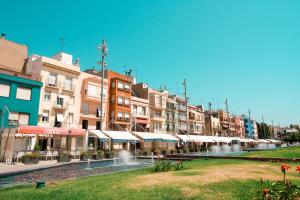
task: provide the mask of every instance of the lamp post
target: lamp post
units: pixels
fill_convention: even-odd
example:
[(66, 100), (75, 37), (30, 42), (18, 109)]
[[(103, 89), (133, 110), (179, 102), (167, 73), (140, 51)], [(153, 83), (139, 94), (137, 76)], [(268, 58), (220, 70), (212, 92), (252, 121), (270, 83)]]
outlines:
[(105, 64), (104, 59), (107, 54), (108, 49), (107, 48), (107, 44), (105, 40), (103, 39), (101, 44), (98, 48), (101, 54), (101, 61), (98, 62), (99, 65), (101, 65), (101, 98), (100, 105), (101, 103), (100, 108), (100, 131), (102, 131), (103, 127), (102, 121), (103, 115), (103, 92), (104, 76), (104, 70)]

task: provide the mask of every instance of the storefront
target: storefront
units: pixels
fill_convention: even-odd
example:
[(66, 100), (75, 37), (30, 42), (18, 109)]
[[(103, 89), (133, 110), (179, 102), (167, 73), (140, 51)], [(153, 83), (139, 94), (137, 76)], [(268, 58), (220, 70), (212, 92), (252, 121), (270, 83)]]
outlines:
[(111, 150), (122, 150), (122, 149), (130, 151), (135, 151), (137, 146), (137, 144), (139, 141), (139, 139), (130, 133), (126, 131), (102, 131), (104, 134), (110, 138), (110, 146)]
[(163, 150), (175, 150), (176, 146), (176, 142), (180, 141), (179, 140), (179, 139), (169, 134), (156, 133), (142, 132), (133, 132), (134, 135), (141, 139), (141, 148), (144, 150), (154, 151)]
[(67, 151), (71, 153), (75, 153), (75, 151), (83, 151), (86, 144), (85, 143), (86, 132), (82, 129), (69, 128), (71, 129), (64, 128), (50, 127), (26, 126), (20, 126), (17, 130), (16, 139), (17, 137), (20, 143), (25, 142), (25, 148), (20, 149), (21, 145), (15, 145), (18, 151), (22, 150), (24, 151), (33, 150), (38, 144), (39, 151)]
[(109, 141), (110, 139), (103, 133), (99, 130), (89, 130), (88, 133), (88, 140), (87, 145), (88, 143), (88, 149), (90, 150), (94, 150), (94, 151), (98, 150), (102, 150), (109, 149)]

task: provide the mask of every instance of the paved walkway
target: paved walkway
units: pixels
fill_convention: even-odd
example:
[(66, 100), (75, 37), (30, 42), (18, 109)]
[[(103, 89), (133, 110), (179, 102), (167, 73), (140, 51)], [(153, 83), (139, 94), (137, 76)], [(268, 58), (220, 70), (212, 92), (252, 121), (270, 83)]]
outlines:
[[(39, 161), (39, 164), (27, 165), (25, 165), (21, 163), (10, 164), (0, 163), (0, 175), (3, 174), (1, 175), (8, 173), (12, 173), (21, 171), (25, 171), (30, 170), (44, 168), (55, 166), (63, 165), (66, 163), (59, 163), (55, 160), (50, 160), (46, 161)], [(79, 161), (79, 159), (72, 159), (71, 163), (74, 163)]]

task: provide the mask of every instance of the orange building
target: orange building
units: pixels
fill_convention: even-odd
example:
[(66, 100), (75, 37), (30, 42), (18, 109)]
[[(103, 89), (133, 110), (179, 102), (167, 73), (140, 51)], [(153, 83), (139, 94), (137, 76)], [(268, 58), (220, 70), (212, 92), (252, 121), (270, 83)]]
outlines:
[[(108, 81), (108, 100), (109, 104), (107, 118), (108, 124), (107, 126), (109, 130), (130, 130), (131, 120), (131, 87), (133, 79), (130, 74), (125, 75), (115, 72), (111, 70), (104, 70), (104, 76)], [(101, 77), (102, 73), (93, 69), (91, 69), (84, 71)]]

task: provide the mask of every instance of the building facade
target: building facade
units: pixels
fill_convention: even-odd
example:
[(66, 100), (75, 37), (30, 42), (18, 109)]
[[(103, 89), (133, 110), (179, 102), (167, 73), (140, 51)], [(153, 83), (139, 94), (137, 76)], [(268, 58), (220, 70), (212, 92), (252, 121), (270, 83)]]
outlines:
[(20, 125), (37, 125), (40, 94), (40, 90), (43, 84), (39, 81), (39, 77), (36, 73), (32, 73), (31, 67), (28, 63), (28, 50), (27, 46), (16, 43), (1, 37), (0, 40), (0, 128), (14, 127)]
[(178, 120), (177, 105), (176, 100), (176, 96), (171, 96), (170, 94), (167, 98), (166, 113), (165, 118), (166, 116), (166, 132), (169, 133), (174, 134), (178, 132), (178, 123), (177, 125)]
[(80, 69), (79, 65), (73, 63), (72, 55), (64, 53), (59, 53), (50, 58), (43, 56), (33, 55), (31, 59), (32, 61), (33, 67), (40, 70), (40, 73), (43, 84), (40, 97), (39, 118), (38, 125), (44, 127), (50, 127), (79, 128), (79, 114), (76, 108), (80, 106), (80, 95), (76, 89), (77, 84), (80, 73)]
[(0, 74), (0, 128), (5, 128), (16, 127), (20, 125), (37, 125), (38, 119), (38, 114), (40, 94), (40, 90), (42, 86), (41, 82), (5, 74)]
[(245, 132), (244, 119), (240, 116), (233, 116), (232, 119), (234, 126), (235, 131), (234, 132), (232, 136), (237, 137), (239, 137), (244, 138), (245, 136)]
[(132, 125), (131, 130), (137, 132), (149, 132), (150, 130), (150, 123), (149, 102), (149, 94), (148, 85), (144, 83), (140, 83), (138, 84), (132, 85), (131, 109), (132, 123)]
[(108, 100), (107, 102), (108, 94), (108, 80), (106, 79), (103, 80), (103, 101), (102, 106), (103, 110), (102, 115), (102, 120), (100, 118), (101, 116), (101, 85), (102, 81), (100, 77), (87, 73), (81, 71), (78, 81), (77, 93), (80, 94), (80, 106), (76, 107), (77, 111), (76, 112), (80, 113), (79, 118), (79, 125), (82, 129), (89, 130), (100, 130), (100, 126), (101, 120), (102, 122), (102, 129), (107, 131), (107, 127), (108, 121), (107, 122), (108, 105)]
[(187, 134), (188, 132), (188, 122), (187, 101), (184, 99), (180, 97), (176, 96), (177, 112), (178, 116), (177, 119), (177, 123), (178, 133), (181, 134)]
[(202, 106), (194, 106), (190, 105), (188, 106), (189, 118), (189, 134), (202, 135), (204, 135), (205, 131), (205, 119), (204, 110)]
[(165, 117), (167, 100), (168, 96), (168, 92), (166, 91), (160, 91), (153, 89), (149, 89), (149, 99), (150, 117), (150, 121), (151, 123), (150, 128), (150, 132), (166, 132), (166, 126), (165, 128), (166, 121)]
[(206, 135), (215, 136), (220, 136), (222, 130), (220, 120), (217, 111), (212, 111), (206, 111), (204, 112), (205, 116), (205, 133)]

